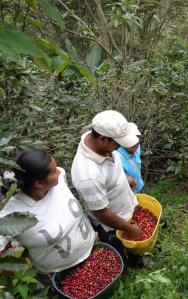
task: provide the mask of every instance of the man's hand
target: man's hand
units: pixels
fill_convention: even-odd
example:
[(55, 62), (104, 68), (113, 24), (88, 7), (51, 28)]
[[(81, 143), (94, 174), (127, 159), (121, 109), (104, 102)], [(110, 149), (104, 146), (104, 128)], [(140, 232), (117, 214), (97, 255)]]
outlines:
[(142, 206), (136, 205), (134, 209), (134, 213), (135, 212), (141, 209), (141, 207)]
[(136, 187), (136, 183), (134, 179), (130, 176), (127, 176), (128, 181), (131, 188), (134, 189)]
[(105, 208), (105, 209), (94, 211), (93, 212), (94, 216), (98, 219), (103, 223), (108, 226), (114, 228), (112, 229), (117, 229), (122, 230), (131, 238), (135, 240), (136, 240), (140, 237), (141, 233), (141, 231), (138, 225), (127, 222), (123, 219), (114, 213), (109, 210), (110, 209)]
[(130, 239), (138, 240), (141, 234), (141, 230), (137, 224), (130, 224), (128, 228), (125, 232), (127, 234)]

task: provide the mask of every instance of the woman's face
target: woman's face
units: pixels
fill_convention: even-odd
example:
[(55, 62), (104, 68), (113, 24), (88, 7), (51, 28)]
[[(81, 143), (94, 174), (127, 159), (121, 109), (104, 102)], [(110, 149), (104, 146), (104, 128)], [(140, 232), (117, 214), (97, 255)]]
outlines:
[(61, 171), (57, 169), (56, 161), (52, 158), (49, 166), (50, 168), (50, 172), (46, 178), (43, 182), (45, 183), (45, 186), (48, 190), (52, 188), (58, 184), (58, 179), (60, 172)]
[(138, 142), (137, 144), (131, 147), (126, 147), (126, 150), (131, 153), (134, 154), (138, 148), (139, 144)]

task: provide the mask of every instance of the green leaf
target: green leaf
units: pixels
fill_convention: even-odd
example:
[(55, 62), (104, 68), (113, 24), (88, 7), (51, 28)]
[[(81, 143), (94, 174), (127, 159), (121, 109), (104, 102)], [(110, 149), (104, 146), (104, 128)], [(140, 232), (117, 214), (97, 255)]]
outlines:
[(16, 191), (17, 187), (17, 185), (18, 184), (15, 183), (11, 184), (11, 185), (9, 189), (6, 193), (6, 199), (10, 199)]
[(50, 64), (50, 59), (48, 62), (47, 59), (41, 58), (36, 58), (36, 56), (33, 60), (34, 63), (41, 69), (42, 69), (48, 73), (51, 71)]
[(7, 236), (14, 236), (21, 233), (35, 225), (38, 221), (36, 217), (32, 214), (28, 212), (14, 212), (10, 214), (9, 214), (4, 217), (0, 218), (0, 235)]
[(52, 55), (58, 55), (63, 56), (66, 52), (60, 48), (56, 45), (51, 42), (48, 41), (44, 39), (38, 38), (36, 38), (34, 39), (38, 46), (43, 50), (49, 55), (51, 56)]
[(87, 52), (85, 60), (87, 64), (91, 67), (96, 67), (100, 64), (101, 58), (101, 47), (97, 44), (95, 44), (90, 47), (89, 48)]
[(32, 267), (32, 268), (27, 269), (27, 272), (26, 270), (23, 276), (23, 273), (20, 273), (22, 277), (27, 277), (27, 278), (31, 277), (36, 276), (38, 272), (37, 269)]
[(15, 272), (28, 269), (30, 266), (24, 258), (19, 258), (19, 259), (15, 257), (5, 257), (0, 259), (0, 269), (8, 271)]
[(38, 8), (37, 1), (35, 0), (25, 0), (27, 4), (33, 8), (35, 10)]
[(0, 289), (0, 298), (3, 299), (14, 299), (14, 298), (10, 293), (6, 291), (1, 291)]
[(17, 163), (11, 160), (8, 160), (8, 159), (0, 157), (0, 165), (3, 165), (3, 169), (4, 167), (8, 167), (11, 168), (9, 167), (14, 168), (18, 168), (20, 167), (16, 164)]
[(6, 98), (6, 94), (5, 90), (1, 87), (0, 88), (0, 97), (2, 98)]
[(32, 277), (23, 277), (22, 280), (23, 282), (32, 283), (38, 284), (39, 283), (38, 280)]
[(90, 81), (95, 88), (97, 82), (96, 80), (96, 77), (90, 73), (88, 69), (82, 65), (78, 64), (75, 64), (76, 68), (78, 69), (80, 73)]
[(60, 27), (63, 32), (64, 30), (64, 21), (61, 12), (59, 10), (51, 1), (47, 0), (39, 0), (39, 3), (42, 8), (49, 19), (56, 22), (56, 24)]
[(184, 238), (187, 244), (188, 244), (188, 221), (185, 225), (184, 230)]
[(182, 265), (179, 269), (179, 272), (182, 273), (182, 274), (187, 272), (187, 267)]
[(98, 68), (100, 71), (107, 72), (109, 69), (109, 64), (107, 60), (103, 61), (98, 67)]
[(1, 148), (1, 151), (6, 153), (9, 154), (11, 153), (9, 152), (12, 152), (15, 148), (15, 146), (8, 146)]
[(9, 142), (12, 138), (13, 137), (3, 137), (5, 138), (1, 138), (0, 141), (0, 146), (2, 146), (3, 144), (3, 146), (8, 144)]
[(75, 48), (72, 44), (69, 39), (66, 39), (65, 41), (68, 52), (73, 60), (77, 62), (81, 61), (80, 60), (80, 59)]
[(40, 107), (36, 105), (32, 104), (28, 105), (33, 109), (38, 112), (43, 112), (43, 109)]
[(71, 60), (69, 55), (67, 54), (63, 56), (64, 60), (62, 60), (62, 58), (58, 56), (57, 56), (53, 58), (52, 59), (52, 64), (51, 68), (55, 70), (58, 75), (61, 72), (65, 71), (71, 64)]
[(158, 274), (159, 275), (155, 275), (155, 277), (152, 277), (156, 280), (155, 281), (165, 284), (170, 285), (171, 283), (170, 279), (169, 279), (166, 277), (162, 275)]
[(42, 27), (42, 23), (40, 21), (28, 16), (26, 20), (28, 20), (26, 21), (34, 27), (32, 28), (41, 29)]
[(17, 288), (17, 292), (19, 292), (19, 293), (23, 299), (27, 299), (27, 296), (29, 291), (29, 287), (26, 285), (22, 283), (21, 282), (18, 286), (17, 284), (16, 290)]
[(16, 279), (12, 279), (14, 280), (12, 281), (14, 288), (15, 286), (18, 282), (20, 280)]
[(29, 55), (33, 57), (40, 57), (46, 59), (47, 59), (47, 56), (45, 52), (41, 49), (38, 46), (33, 39), (22, 32), (20, 32), (8, 24), (4, 23), (0, 23), (0, 51), (2, 51), (3, 52), (5, 56), (11, 56), (9, 57), (19, 58), (20, 54), (24, 54)]

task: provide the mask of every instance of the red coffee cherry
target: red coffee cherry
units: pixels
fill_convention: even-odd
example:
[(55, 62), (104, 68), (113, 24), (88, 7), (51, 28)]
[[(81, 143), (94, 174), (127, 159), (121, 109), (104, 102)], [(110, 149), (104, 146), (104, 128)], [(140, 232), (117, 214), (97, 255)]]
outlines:
[(90, 256), (83, 262), (77, 266), (62, 280), (61, 285), (61, 292), (75, 299), (87, 299), (97, 294), (101, 291), (116, 278), (121, 271), (122, 267), (121, 263), (118, 257), (114, 251), (108, 248), (97, 248), (92, 251)]
[(141, 230), (141, 235), (139, 239), (137, 240), (135, 240), (126, 235), (126, 233), (123, 233), (122, 237), (125, 239), (133, 241), (141, 241), (150, 238), (156, 226), (157, 222), (157, 218), (152, 212), (147, 209), (143, 208), (140, 208), (140, 209), (134, 212), (133, 215), (131, 222), (132, 223), (137, 224)]

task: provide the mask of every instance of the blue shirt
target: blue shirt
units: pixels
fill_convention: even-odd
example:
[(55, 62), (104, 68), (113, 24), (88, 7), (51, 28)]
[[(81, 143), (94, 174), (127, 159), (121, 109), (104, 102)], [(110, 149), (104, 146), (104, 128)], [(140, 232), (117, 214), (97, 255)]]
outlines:
[(124, 148), (123, 147), (119, 147), (117, 151), (118, 151), (120, 155), (123, 168), (126, 174), (134, 179), (136, 183), (136, 187), (131, 190), (135, 193), (135, 194), (141, 192), (142, 188), (143, 188), (144, 184), (141, 174), (141, 158), (140, 160), (141, 153), (141, 149), (140, 144), (139, 146), (135, 153), (133, 154), (129, 152)]

